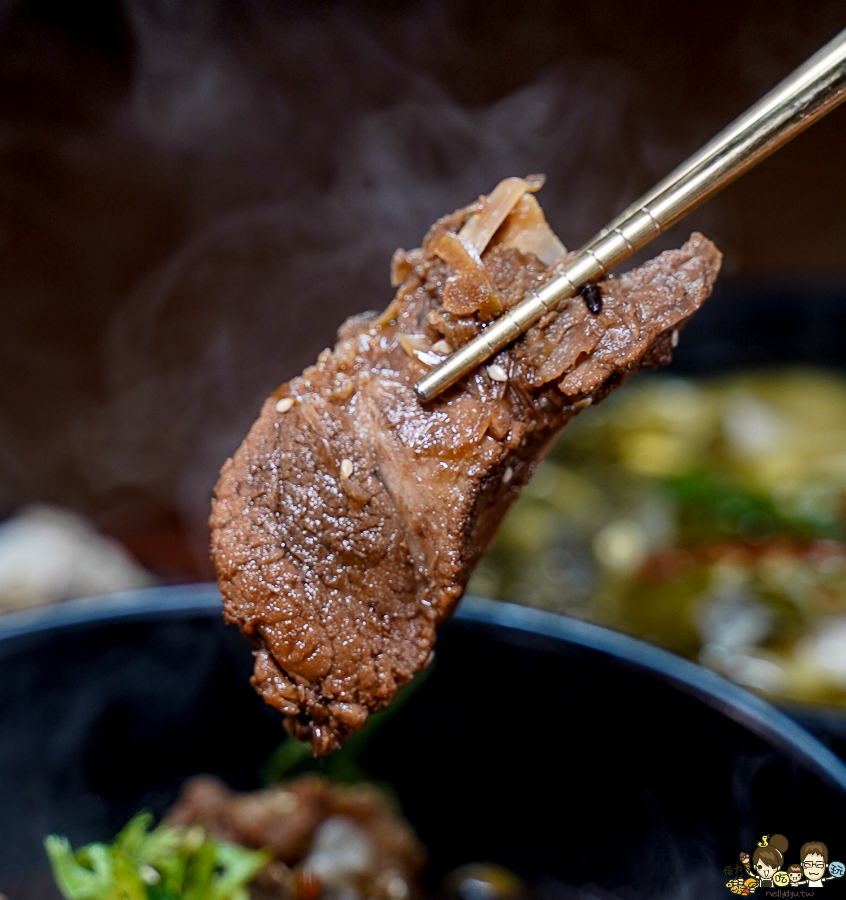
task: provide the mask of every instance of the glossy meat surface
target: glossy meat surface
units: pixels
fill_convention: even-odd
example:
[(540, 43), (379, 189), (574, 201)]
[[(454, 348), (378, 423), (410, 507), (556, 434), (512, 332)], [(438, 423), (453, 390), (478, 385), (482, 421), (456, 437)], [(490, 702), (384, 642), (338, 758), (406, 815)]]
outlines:
[(420, 405), (412, 385), (441, 356), (462, 343), (549, 274), (565, 250), (549, 230), (532, 195), (524, 191), (492, 235), (477, 235), (495, 197), (441, 219), (428, 233), (422, 249), (395, 255), (393, 270), (398, 293), (386, 313), (357, 316), (343, 324), (335, 348), (323, 352), (315, 365), (279, 388), (265, 403), (245, 442), (222, 470), (211, 517), (213, 555), (228, 617), (257, 642), (254, 684), (267, 701), (285, 713), (290, 731), (313, 742), (316, 754), (330, 751), (382, 706), (430, 659), (438, 625), (452, 612), (502, 517), (540, 461), (552, 437), (576, 412), (599, 400), (637, 369), (667, 362), (681, 326), (708, 296), (720, 266), (720, 253), (697, 233), (681, 249), (667, 252), (634, 271), (599, 283), (602, 309), (594, 315), (579, 298), (537, 323), (526, 335), (431, 404)]

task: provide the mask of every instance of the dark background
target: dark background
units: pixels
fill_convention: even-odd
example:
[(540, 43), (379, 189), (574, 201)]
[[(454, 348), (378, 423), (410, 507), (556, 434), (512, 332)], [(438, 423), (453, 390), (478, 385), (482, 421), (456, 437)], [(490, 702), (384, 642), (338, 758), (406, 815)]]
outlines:
[[(513, 4), (502, 0), (288, 3), (265, 0), (95, 0), (0, 0), (0, 516), (36, 499), (81, 509), (167, 579), (207, 576), (205, 517), (217, 469), (242, 438), (267, 392), (302, 369), (330, 342), (343, 316), (389, 302), (388, 264), (393, 248), (417, 246), (430, 222), (513, 174), (546, 173), (549, 181), (540, 198), (565, 244), (575, 247), (846, 25), (843, 1), (755, 0), (703, 4), (607, 2)], [(763, 316), (762, 284), (830, 290), (846, 282), (846, 108), (836, 111), (663, 238), (665, 247), (699, 227), (725, 251), (723, 290), (755, 289)]]

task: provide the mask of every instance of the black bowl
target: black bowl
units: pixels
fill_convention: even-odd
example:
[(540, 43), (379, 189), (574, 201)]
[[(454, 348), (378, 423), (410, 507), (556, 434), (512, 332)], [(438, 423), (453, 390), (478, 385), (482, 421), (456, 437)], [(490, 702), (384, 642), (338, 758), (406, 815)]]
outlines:
[[(629, 637), (574, 620), (500, 603), (468, 598), (440, 636), (435, 663), (423, 684), (376, 735), (362, 758), (368, 773), (395, 786), (404, 810), (431, 851), (431, 881), (468, 860), (500, 862), (526, 877), (539, 897), (726, 897), (726, 871), (766, 833), (781, 832), (791, 840), (788, 863), (805, 840), (827, 840), (834, 859), (846, 854), (836, 843), (846, 811), (846, 765), (785, 714), (707, 670)], [(260, 701), (247, 683), (252, 663), (249, 644), (222, 622), (216, 588), (196, 585), (80, 601), (0, 619), (0, 890), (13, 899), (54, 896), (41, 841), (48, 832), (66, 833), (74, 844), (110, 837), (141, 806), (163, 813), (186, 777), (199, 772), (215, 772), (240, 789), (258, 786), (261, 765), (283, 737), (279, 716)]]

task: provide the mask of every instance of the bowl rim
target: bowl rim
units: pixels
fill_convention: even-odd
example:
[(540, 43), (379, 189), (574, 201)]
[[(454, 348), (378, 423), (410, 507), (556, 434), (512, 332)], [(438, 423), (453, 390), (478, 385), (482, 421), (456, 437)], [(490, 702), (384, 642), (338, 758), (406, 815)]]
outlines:
[[(595, 624), (555, 613), (501, 601), (469, 596), (461, 600), (454, 618), (462, 622), (545, 638), (603, 654), (626, 667), (653, 675), (717, 711), (801, 761), (846, 796), (846, 763), (800, 724), (767, 701), (701, 665), (629, 635)], [(159, 586), (71, 600), (0, 616), (0, 660), (41, 635), (59, 629), (73, 630), (92, 626), (195, 616), (211, 618), (222, 615), (221, 596), (217, 584), (211, 583)]]

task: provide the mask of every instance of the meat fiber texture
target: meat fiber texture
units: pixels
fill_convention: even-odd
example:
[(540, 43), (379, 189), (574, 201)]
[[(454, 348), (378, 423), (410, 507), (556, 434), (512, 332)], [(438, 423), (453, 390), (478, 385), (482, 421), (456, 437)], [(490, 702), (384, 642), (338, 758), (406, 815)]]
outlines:
[(437, 361), (550, 276), (569, 257), (550, 230), (532, 193), (538, 180), (507, 179), (488, 197), (441, 219), (429, 231), (420, 250), (395, 253), (392, 272), (397, 294), (385, 313), (356, 315), (342, 325), (335, 348), (322, 351), (316, 364), (272, 393), (239, 450), (223, 466), (211, 515), (212, 553), (228, 619), (257, 643), (253, 684), (265, 700), (285, 714), (287, 728), (300, 739), (311, 739), (316, 755), (332, 751), (431, 660), (438, 626), (452, 613), (502, 518), (536, 468), (557, 432), (579, 411), (604, 397), (636, 370), (668, 363), (680, 328), (710, 294), (722, 258), (712, 243), (696, 232), (680, 249), (667, 251), (631, 272), (599, 282), (602, 309), (594, 315), (579, 296), (540, 320), (526, 334), (431, 403), (421, 404), (412, 385)]

